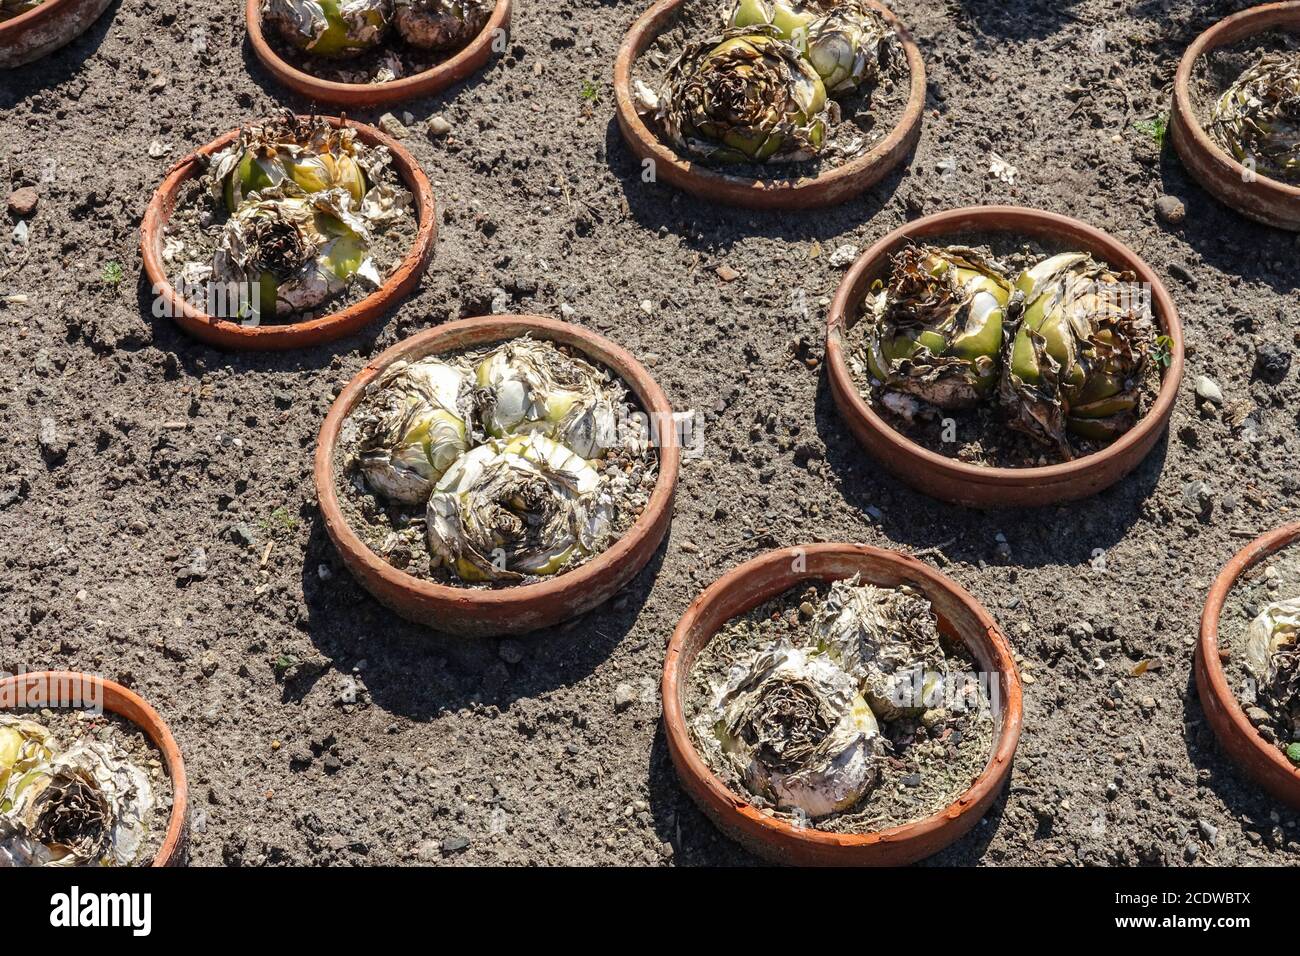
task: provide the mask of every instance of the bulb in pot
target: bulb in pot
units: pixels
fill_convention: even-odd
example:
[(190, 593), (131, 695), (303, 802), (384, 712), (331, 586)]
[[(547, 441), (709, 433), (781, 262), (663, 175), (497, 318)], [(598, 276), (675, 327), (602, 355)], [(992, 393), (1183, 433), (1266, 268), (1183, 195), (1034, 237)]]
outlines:
[(492, 9), (485, 0), (394, 0), (393, 24), (396, 31), (406, 43), (419, 49), (431, 51), (447, 51), (461, 48), (481, 32), (486, 25)]
[(1064, 459), (1074, 457), (1067, 432), (1094, 440), (1113, 441), (1136, 424), (1142, 378), (1155, 337), (1148, 299), (1131, 274), (1117, 274), (1085, 253), (1066, 253), (1048, 258), (1022, 273), (1015, 284), (1024, 301), (1019, 326), (1005, 349), (999, 395), (1010, 426), (1056, 448)]
[(732, 162), (783, 162), (805, 160), (817, 154), (824, 145), (829, 114), (825, 86), (810, 62), (772, 26), (737, 27), (700, 42), (691, 43), (669, 67), (657, 103), (656, 117), (670, 141), (680, 148), (700, 157)]
[(284, 41), (299, 49), (317, 56), (340, 59), (351, 58), (377, 47), (384, 38), (392, 16), (392, 0), (263, 0), (263, 20), (275, 29)]
[(600, 475), (588, 462), (569, 449), (538, 432), (506, 439), (490, 439), (461, 456), (438, 481), (427, 507), (426, 526), (429, 546), (434, 559), (467, 582), (517, 581), (529, 575), (548, 576), (560, 572), (572, 558), (600, 551), (611, 537), (611, 505), (601, 490)]
[(998, 265), (963, 247), (908, 246), (891, 260), (889, 283), (868, 300), (866, 321), (872, 322), (866, 338), (866, 362), (873, 377), (888, 390), (910, 395), (943, 409), (972, 408), (993, 390), (1000, 374), (1004, 319), (1013, 288)]
[(468, 428), (460, 406), (470, 383), (463, 370), (436, 359), (428, 359), (392, 367), (379, 382), (377, 395), (360, 416), (360, 469), (371, 489), (389, 499), (404, 504), (425, 504), (437, 481), (468, 448)]

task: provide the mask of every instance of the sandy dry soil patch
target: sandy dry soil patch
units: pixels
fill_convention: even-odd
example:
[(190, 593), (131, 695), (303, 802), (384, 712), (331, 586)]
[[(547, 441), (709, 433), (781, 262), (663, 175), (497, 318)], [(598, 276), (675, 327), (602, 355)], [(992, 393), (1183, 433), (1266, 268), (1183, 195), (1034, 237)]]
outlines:
[[(1246, 541), (1296, 515), (1300, 248), (1294, 236), (1253, 224), (1214, 202), (1157, 140), (1179, 56), (1201, 29), (1249, 3), (1178, 0), (895, 0), (922, 47), (930, 80), (924, 134), (911, 164), (836, 210), (766, 215), (712, 206), (647, 182), (616, 131), (611, 77), (617, 47), (645, 0), (526, 0), (517, 7), (509, 49), (486, 73), (435, 98), (407, 103), (408, 145), (433, 180), (442, 219), (435, 258), (415, 297), (364, 333), (310, 352), (235, 355), (203, 347), (152, 313), (137, 246), (140, 216), (168, 166), (195, 146), (280, 105), (310, 109), (275, 85), (246, 44), (241, 5), (224, 0), (116, 2), (85, 37), (34, 67), (0, 77), (0, 198), (28, 185), (40, 193), (24, 247), (0, 227), (0, 670), (67, 668), (99, 672), (134, 687), (171, 723), (192, 778), (194, 862), (205, 864), (508, 863), (732, 864), (753, 861), (705, 821), (678, 787), (660, 731), (657, 685), (666, 641), (690, 600), (725, 570), (770, 547), (845, 539), (917, 553), (942, 568), (991, 610), (1011, 637), (1026, 679), (1025, 728), (1009, 787), (982, 825), (932, 862), (948, 864), (1296, 863), (1297, 815), (1257, 792), (1217, 751), (1191, 683), (1191, 656), (1202, 600), (1219, 567)], [(614, 602), (565, 626), (515, 640), (467, 641), (423, 631), (379, 607), (341, 568), (318, 517), (310, 472), (317, 430), (334, 395), (374, 354), (432, 323), (497, 311), (567, 315), (626, 346), (650, 368), (677, 408), (698, 410), (704, 454), (685, 463), (672, 534), (651, 563)], [(821, 364), (825, 315), (847, 254), (920, 214), (981, 202), (1031, 205), (1081, 218), (1125, 240), (1158, 271), (1177, 301), (1187, 336), (1188, 374), (1167, 436), (1136, 473), (1100, 496), (1067, 508), (983, 514), (932, 502), (881, 473), (836, 415)], [(990, 174), (995, 151), (1019, 170), (1011, 183)], [(1197, 377), (1213, 378), (1222, 402), (1198, 400)], [(426, 132), (437, 115), (451, 132)]]

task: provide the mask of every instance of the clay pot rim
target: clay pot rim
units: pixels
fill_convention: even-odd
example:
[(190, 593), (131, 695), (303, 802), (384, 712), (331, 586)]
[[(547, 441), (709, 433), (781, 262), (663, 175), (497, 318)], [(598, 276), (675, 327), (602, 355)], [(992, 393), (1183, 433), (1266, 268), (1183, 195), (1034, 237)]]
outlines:
[[(799, 848), (840, 849), (849, 851), (879, 844), (897, 844), (935, 833), (987, 798), (992, 798), (1004, 784), (1019, 740), (1023, 721), (1022, 685), (1008, 644), (990, 613), (968, 592), (948, 576), (909, 556), (895, 551), (851, 543), (821, 543), (771, 550), (727, 571), (692, 602), (675, 629), (668, 646), (661, 683), (661, 695), (665, 733), (689, 776), (706, 788), (715, 805), (760, 828), (761, 839), (777, 846), (784, 844)], [(705, 609), (733, 588), (744, 588), (751, 573), (767, 565), (792, 562), (798, 555), (836, 554), (872, 557), (892, 564), (962, 603), (979, 620), (1002, 685), (1003, 706), (997, 739), (983, 770), (966, 791), (944, 809), (918, 820), (867, 833), (840, 833), (797, 827), (762, 813), (730, 788), (703, 762), (689, 733), (680, 693), (691, 672), (681, 664), (686, 641)], [(803, 581), (839, 579), (811, 573), (802, 578), (792, 573), (789, 588)], [(746, 613), (775, 594), (759, 596), (738, 613)], [(718, 634), (716, 629), (701, 643), (701, 650)], [(964, 633), (961, 638), (969, 646), (971, 642)]]
[(34, 24), (37, 20), (45, 18), (52, 18), (79, 2), (79, 0), (46, 0), (38, 6), (16, 17), (0, 22), (0, 44), (4, 41), (6, 32)]
[(199, 173), (199, 158), (212, 155), (239, 139), (241, 128), (233, 129), (173, 164), (152, 197), (141, 223), (141, 250), (146, 275), (168, 307), (172, 319), (188, 333), (211, 344), (238, 349), (288, 349), (323, 344), (355, 332), (393, 309), (418, 281), (430, 259), (437, 234), (437, 208), (430, 181), (414, 156), (390, 136), (371, 126), (342, 117), (321, 117), (337, 128), (351, 127), (366, 144), (386, 146), (393, 155), (396, 171), (414, 197), (418, 228), (410, 250), (381, 286), (361, 300), (336, 311), (306, 321), (249, 326), (198, 311), (177, 295), (161, 258), (158, 239), (169, 222), (182, 185)]
[(450, 58), (418, 74), (382, 83), (362, 84), (324, 80), (296, 68), (277, 53), (266, 38), (261, 25), (261, 0), (247, 0), (245, 11), (248, 35), (259, 60), (281, 83), (318, 101), (353, 106), (363, 104), (378, 106), (433, 95), (481, 68), (482, 64), (473, 67), (470, 62), (480, 57), (486, 62), (495, 33), (511, 21), (512, 0), (498, 0), (484, 28), (472, 41)]
[[(112, 0), (46, 0), (42, 4), (16, 17), (0, 22), (0, 71), (15, 70), (35, 62), (71, 43), (87, 31), (104, 15)], [(32, 43), (24, 42), (27, 36), (39, 32), (40, 42)]]
[[(29, 684), (48, 687), (74, 681), (99, 688), (103, 695), (104, 710), (115, 714), (143, 731), (161, 754), (165, 769), (172, 784), (173, 798), (165, 837), (150, 866), (163, 867), (179, 861), (174, 860), (183, 843), (188, 805), (188, 782), (183, 757), (169, 726), (152, 706), (135, 692), (115, 682), (87, 673), (67, 671), (43, 671), (22, 674), (0, 679), (0, 688)], [(118, 701), (124, 701), (143, 715), (147, 722), (142, 723), (122, 712), (122, 704)]]
[(868, 188), (906, 157), (902, 155), (878, 171), (880, 175), (853, 190), (848, 184), (872, 170), (880, 161), (912, 139), (919, 138), (927, 89), (926, 67), (918, 45), (898, 16), (877, 0), (867, 0), (896, 29), (905, 52), (910, 75), (910, 93), (902, 116), (887, 136), (869, 150), (841, 166), (811, 178), (793, 179), (769, 179), (735, 176), (709, 169), (698, 162), (682, 156), (648, 127), (637, 112), (632, 92), (632, 75), (635, 64), (659, 35), (653, 23), (687, 0), (659, 0), (635, 21), (623, 40), (616, 59), (614, 81), (618, 123), (623, 133), (643, 155), (651, 156), (655, 163), (671, 168), (681, 178), (694, 184), (693, 192), (719, 202), (761, 208), (798, 208), (793, 199), (808, 207), (840, 201)]
[(1300, 541), (1300, 521), (1294, 521), (1261, 535), (1236, 553), (1222, 569), (1211, 586), (1201, 617), (1197, 657), (1197, 664), (1206, 681), (1201, 693), (1208, 691), (1226, 717), (1238, 739), (1248, 743), (1257, 759), (1288, 777), (1293, 785), (1292, 802), (1300, 802), (1300, 767), (1295, 766), (1273, 745), (1264, 740), (1247, 718), (1239, 700), (1229, 685), (1219, 657), (1219, 625), (1224, 603), (1236, 584), (1249, 569), (1288, 546)]
[[(1284, 24), (1270, 23), (1257, 30), (1247, 29), (1254, 20), (1268, 20), (1276, 12), (1293, 11), (1300, 17), (1300, 2), (1289, 0), (1285, 2), (1264, 4), (1230, 15), (1201, 33), (1188, 48), (1181, 60), (1175, 77), (1174, 88), (1175, 113), (1185, 119), (1185, 128), (1191, 141), (1188, 145), (1212, 157), (1216, 162), (1229, 167), (1244, 182), (1248, 171), (1235, 157), (1227, 153), (1209, 138), (1191, 101), (1190, 87), (1195, 66), (1202, 56), (1219, 47), (1233, 44), (1261, 33), (1278, 31), (1300, 33), (1300, 21), (1288, 31)], [(1291, 185), (1257, 172), (1252, 184), (1268, 197), (1280, 202), (1294, 202), (1300, 199), (1300, 186)]]
[(575, 569), (540, 582), (497, 589), (460, 588), (423, 579), (396, 568), (376, 555), (351, 527), (341, 509), (335, 488), (333, 459), (342, 423), (364, 396), (366, 387), (385, 369), (400, 359), (437, 354), (439, 340), (452, 340), (467, 329), (500, 330), (500, 336), (485, 336), (482, 345), (526, 334), (569, 345), (584, 353), (588, 344), (604, 351), (626, 366), (620, 370), (599, 356), (587, 353), (593, 362), (614, 372), (627, 385), (647, 414), (671, 421), (673, 410), (660, 385), (630, 352), (601, 335), (577, 325), (537, 315), (507, 314), (451, 321), (419, 333), (396, 344), (371, 361), (353, 377), (331, 405), (320, 432), (314, 462), (314, 479), (322, 517), (335, 535), (336, 546), (394, 589), (415, 594), (426, 600), (454, 604), (463, 609), (477, 608), (486, 612), (560, 601), (563, 595), (580, 592), (627, 559), (637, 542), (650, 534), (660, 513), (672, 507), (680, 462), (680, 449), (675, 428), (661, 428), (656, 483), (644, 510), (631, 527), (603, 552)]
[[(1034, 485), (1067, 483), (1089, 472), (1103, 470), (1107, 462), (1122, 456), (1154, 430), (1165, 428), (1182, 380), (1184, 361), (1182, 327), (1172, 298), (1152, 268), (1122, 241), (1077, 219), (1028, 207), (1008, 206), (978, 206), (945, 211), (909, 222), (887, 234), (860, 255), (838, 286), (827, 320), (826, 370), (849, 401), (851, 409), (841, 409), (844, 415), (853, 414), (916, 469), (933, 471), (982, 485)], [(894, 429), (863, 400), (847, 363), (842, 338), (852, 323), (861, 299), (852, 295), (859, 278), (904, 241), (948, 233), (971, 232), (1010, 233), (1049, 239), (1061, 225), (1088, 238), (1096, 249), (1111, 249), (1104, 257), (1113, 267), (1129, 269), (1152, 288), (1153, 309), (1174, 344), (1170, 365), (1164, 371), (1156, 400), (1133, 428), (1101, 451), (1067, 462), (1024, 468), (984, 467), (954, 460), (928, 450)], [(997, 219), (1008, 219), (1010, 223), (996, 224)]]

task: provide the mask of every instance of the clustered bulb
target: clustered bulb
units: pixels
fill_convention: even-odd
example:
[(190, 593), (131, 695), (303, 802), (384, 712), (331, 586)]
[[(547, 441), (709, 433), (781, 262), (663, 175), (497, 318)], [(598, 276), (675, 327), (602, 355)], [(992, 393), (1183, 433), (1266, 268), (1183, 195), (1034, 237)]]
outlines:
[(616, 444), (641, 452), (648, 447), (643, 435), (619, 435), (619, 412), (628, 408), (625, 389), (604, 371), (545, 342), (524, 337), (497, 346), (473, 365), (463, 358), (428, 358), (389, 367), (358, 412), (359, 440), (358, 469), (371, 492), (404, 507), (423, 505), (427, 544), (433, 564), (465, 582), (517, 582), (527, 577), (553, 575), (606, 547), (613, 536), (616, 506), (612, 489), (618, 478), (605, 463)]
[(637, 88), (641, 111), (651, 114), (672, 143), (689, 153), (718, 161), (778, 163), (807, 160), (819, 154), (827, 144), (828, 128), (839, 111), (832, 97), (861, 89), (872, 89), (896, 67), (899, 39), (880, 14), (858, 0), (788, 4), (780, 0), (741, 0), (725, 15), (725, 28), (718, 34), (689, 43), (670, 64), (658, 93), (642, 85)]
[(1085, 253), (1067, 253), (1046, 258), (1013, 277), (1004, 266), (964, 247), (909, 246), (892, 257), (888, 279), (878, 281), (863, 306), (867, 329), (861, 357), (886, 406), (911, 418), (923, 407), (960, 411), (991, 402), (999, 407), (1008, 426), (1053, 449), (1066, 461), (1075, 455), (1070, 436), (1102, 442), (1114, 441), (1137, 422), (1143, 377), (1157, 342), (1147, 296), (1138, 294), (1132, 275), (1117, 273)]

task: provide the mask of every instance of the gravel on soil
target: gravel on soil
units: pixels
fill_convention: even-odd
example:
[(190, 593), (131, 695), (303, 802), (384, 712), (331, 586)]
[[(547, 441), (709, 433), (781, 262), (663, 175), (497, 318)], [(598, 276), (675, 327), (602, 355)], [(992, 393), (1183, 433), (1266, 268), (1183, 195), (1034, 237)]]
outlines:
[[(251, 54), (239, 5), (211, 0), (114, 5), (82, 38), (0, 86), (0, 193), (37, 188), (35, 214), (0, 228), (0, 667), (97, 671), (134, 687), (170, 722), (186, 759), (194, 795), (192, 861), (201, 864), (738, 864), (755, 860), (706, 821), (677, 783), (662, 735), (657, 688), (667, 637), (698, 592), (734, 565), (775, 546), (842, 539), (922, 554), (982, 601), (1008, 633), (1025, 679), (1025, 727), (1008, 787), (982, 823), (930, 864), (1294, 864), (1300, 856), (1297, 814), (1259, 791), (1218, 751), (1197, 699), (1190, 672), (1201, 604), (1218, 569), (1250, 538), (1296, 517), (1298, 364), (1278, 380), (1255, 373), (1258, 352), (1296, 353), (1300, 305), (1297, 237), (1247, 221), (1199, 189), (1158, 134), (1179, 57), (1198, 33), (1250, 0), (896, 0), (928, 63), (925, 129), (915, 156), (871, 191), (835, 209), (765, 214), (712, 205), (643, 179), (613, 120), (612, 61), (645, 0), (536, 0), (518, 11), (507, 51), (485, 72), (437, 97), (412, 101), (409, 146), (431, 177), (442, 217), (438, 249), (420, 288), (393, 314), (345, 341), (287, 354), (232, 354), (209, 349), (155, 315), (138, 254), (140, 216), (168, 167), (193, 147), (279, 105), (311, 109), (276, 84)], [(311, 479), (315, 437), (334, 394), (381, 349), (446, 319), (495, 311), (562, 315), (611, 337), (647, 364), (678, 410), (696, 409), (701, 453), (685, 460), (671, 535), (649, 565), (609, 604), (567, 624), (522, 638), (468, 641), (406, 624), (369, 597), (341, 566), (321, 523)], [(867, 245), (916, 215), (985, 202), (1053, 209), (1102, 227), (1134, 248), (1165, 280), (1186, 324), (1188, 371), (1166, 439), (1118, 486), (1069, 507), (982, 513), (929, 500), (892, 479), (857, 446), (835, 410), (821, 369), (827, 305), (843, 273), (830, 253)], [(1016, 144), (1014, 184), (989, 174), (1010, 133)], [(1160, 195), (1184, 202), (1187, 219), (1175, 228), (1155, 218)], [(1217, 382), (1222, 403), (1197, 400), (1198, 376)], [(435, 115), (451, 126), (436, 138), (423, 132)]]

